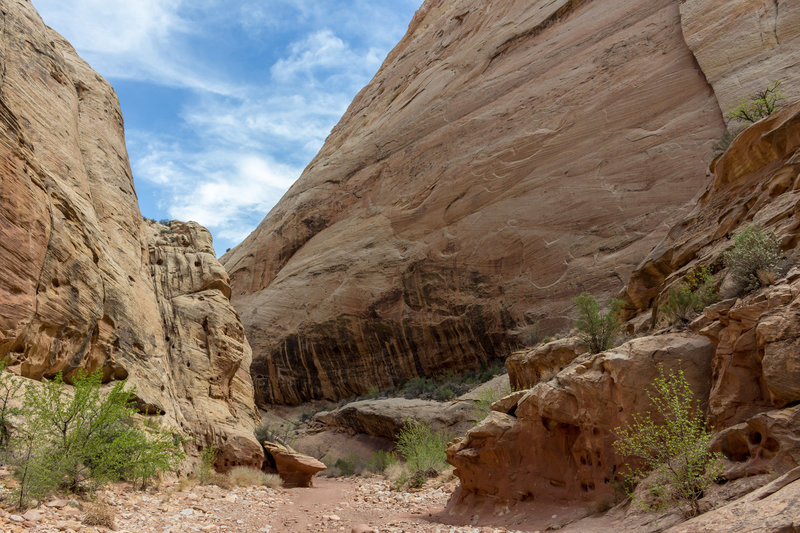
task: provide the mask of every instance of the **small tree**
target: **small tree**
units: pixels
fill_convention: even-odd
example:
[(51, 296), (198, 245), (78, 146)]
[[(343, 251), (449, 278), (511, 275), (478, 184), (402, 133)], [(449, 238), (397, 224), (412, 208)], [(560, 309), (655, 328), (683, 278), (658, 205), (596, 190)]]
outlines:
[(775, 276), (780, 258), (780, 241), (771, 231), (756, 225), (749, 225), (733, 236), (734, 244), (732, 248), (723, 254), (723, 259), (725, 264), (729, 269), (734, 281), (742, 287), (745, 292), (750, 292), (770, 282)]
[(737, 107), (729, 111), (726, 115), (729, 119), (743, 122), (754, 123), (772, 114), (780, 107), (780, 103), (785, 97), (780, 87), (781, 84), (779, 80), (775, 80), (766, 88), (755, 93), (748, 98), (741, 101)]
[(624, 427), (616, 428), (617, 438), (614, 445), (620, 455), (639, 458), (643, 463), (641, 468), (632, 471), (627, 478), (632, 486), (653, 471), (658, 479), (651, 491), (657, 498), (653, 507), (658, 508), (672, 503), (688, 504), (691, 517), (699, 513), (699, 501), (704, 491), (721, 473), (721, 456), (708, 450), (712, 434), (706, 429), (707, 421), (696, 401), (682, 371), (664, 373), (663, 365), (659, 364), (657, 376), (648, 395), (657, 414), (657, 421), (648, 413), (634, 415), (631, 423)]
[(606, 313), (601, 313), (599, 303), (591, 294), (584, 292), (573, 299), (579, 314), (576, 326), (581, 333), (580, 336), (589, 351), (594, 354), (604, 351), (612, 347), (620, 326), (618, 318), (623, 302), (615, 299), (610, 299), (607, 304), (607, 309)]
[(18, 504), (20, 508), (33, 499), (40, 499), (58, 488), (76, 491), (81, 483), (92, 489), (108, 481), (119, 479), (127, 479), (144, 483), (158, 473), (176, 467), (184, 457), (179, 442), (171, 433), (153, 428), (143, 429), (134, 421), (136, 411), (132, 404), (133, 391), (124, 391), (125, 381), (116, 382), (106, 394), (101, 393), (101, 374), (78, 371), (74, 377), (72, 390), (68, 391), (60, 372), (53, 380), (45, 380), (38, 386), (30, 383), (26, 388), (21, 418), (25, 421), (14, 438), (16, 442), (16, 470), (20, 483), (18, 491)]
[(8, 362), (5, 358), (0, 361), (0, 448), (4, 448), (9, 444), (11, 433), (11, 419), (20, 413), (20, 409), (10, 405), (9, 401), (17, 396), (22, 386), (22, 381), (13, 379), (10, 373), (6, 372)]

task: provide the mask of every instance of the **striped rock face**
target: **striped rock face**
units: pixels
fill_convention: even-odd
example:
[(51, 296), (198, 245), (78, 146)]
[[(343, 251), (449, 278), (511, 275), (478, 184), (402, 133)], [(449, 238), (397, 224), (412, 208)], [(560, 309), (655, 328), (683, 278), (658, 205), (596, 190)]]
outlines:
[(509, 352), (517, 331), (536, 322), (546, 334), (572, 323), (572, 297), (586, 290), (601, 298), (619, 292), (632, 270), (667, 231), (667, 223), (703, 186), (714, 142), (725, 130), (719, 103), (683, 36), (679, 3), (673, 0), (509, 1), (493, 3), (464, 0), (429, 0), (418, 10), (408, 30), (369, 85), (361, 91), (302, 176), (248, 238), (221, 259), (231, 276), (234, 305), (241, 315), (255, 357), (252, 367), (257, 403), (297, 403), (314, 398), (337, 399), (395, 385), (411, 377), (473, 367)]
[(200, 445), (215, 444), (221, 451), (220, 464), (260, 464), (263, 451), (252, 435), (255, 420), (252, 385), (248, 372), (251, 354), (241, 323), (230, 303), (228, 277), (212, 251), (210, 234), (197, 224), (173, 222), (169, 227), (144, 221), (139, 211), (124, 140), (123, 119), (112, 87), (79, 58), (67, 41), (45, 26), (29, 1), (0, 0), (0, 201), (0, 357), (9, 358), (13, 372), (36, 380), (63, 372), (66, 378), (78, 369), (103, 371), (104, 380), (125, 379), (135, 386), (139, 403)]

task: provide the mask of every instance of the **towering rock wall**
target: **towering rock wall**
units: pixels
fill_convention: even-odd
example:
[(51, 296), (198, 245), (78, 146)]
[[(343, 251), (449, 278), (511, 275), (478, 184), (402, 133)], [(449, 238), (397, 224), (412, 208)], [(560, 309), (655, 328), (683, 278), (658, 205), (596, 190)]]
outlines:
[(228, 276), (214, 256), (209, 233), (195, 224), (174, 223), (169, 227), (145, 223), (140, 215), (125, 146), (122, 118), (116, 96), (110, 85), (83, 62), (65, 40), (45, 26), (29, 1), (22, 0), (1, 0), (0, 5), (0, 253), (0, 352), (22, 376), (38, 379), (62, 372), (67, 376), (79, 368), (103, 371), (105, 380), (128, 378), (141, 402), (164, 414), (167, 422), (194, 437), (197, 445), (216, 444), (222, 451), (221, 462), (260, 463), (261, 449), (251, 436), (255, 421), (249, 368), (251, 352), (238, 317), (229, 302)]
[(468, 367), (508, 352), (509, 332), (538, 321), (544, 330), (558, 330), (570, 321), (572, 297), (585, 290), (601, 297), (618, 291), (636, 264), (666, 232), (665, 221), (701, 188), (713, 143), (724, 129), (719, 104), (683, 37), (679, 2), (672, 0), (510, 1), (497, 3), (468, 0), (427, 0), (415, 16), (408, 31), (371, 82), (357, 97), (302, 176), (259, 226), (242, 244), (221, 259), (232, 278), (233, 303), (241, 313), (254, 353), (253, 374), (258, 402), (296, 403), (311, 398), (338, 398), (396, 384), (414, 375)]

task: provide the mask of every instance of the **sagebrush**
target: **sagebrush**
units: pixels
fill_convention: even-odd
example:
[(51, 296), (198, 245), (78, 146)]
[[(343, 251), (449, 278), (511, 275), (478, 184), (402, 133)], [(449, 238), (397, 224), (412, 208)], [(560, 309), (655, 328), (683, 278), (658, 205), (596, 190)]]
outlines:
[(721, 455), (708, 450), (712, 434), (707, 428), (707, 421), (681, 369), (666, 373), (659, 363), (658, 374), (647, 393), (655, 412), (635, 414), (631, 423), (626, 426), (616, 428), (617, 440), (613, 443), (619, 455), (638, 458), (642, 466), (630, 470), (626, 480), (631, 487), (650, 474), (654, 480), (649, 490), (654, 498), (651, 508), (658, 509), (674, 504), (687, 506), (688, 514), (693, 516), (699, 513), (699, 500), (708, 486), (718, 477), (722, 470)]
[(780, 250), (780, 241), (773, 232), (758, 225), (750, 225), (734, 235), (733, 239), (734, 243), (732, 248), (723, 254), (723, 258), (725, 265), (729, 270), (733, 280), (744, 292), (751, 292), (775, 279), (781, 255)]

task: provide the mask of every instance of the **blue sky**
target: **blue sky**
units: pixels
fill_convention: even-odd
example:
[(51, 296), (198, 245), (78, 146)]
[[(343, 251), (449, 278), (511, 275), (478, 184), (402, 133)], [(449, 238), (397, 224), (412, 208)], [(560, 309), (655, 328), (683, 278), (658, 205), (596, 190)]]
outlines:
[(420, 0), (32, 0), (45, 22), (66, 37), (91, 66), (112, 83), (119, 96), (126, 126), (126, 138), (141, 210), (145, 217), (196, 220), (212, 231), (218, 255), (241, 240), (257, 225), (309, 163), (356, 93), (372, 78), (390, 49), (402, 38)]

